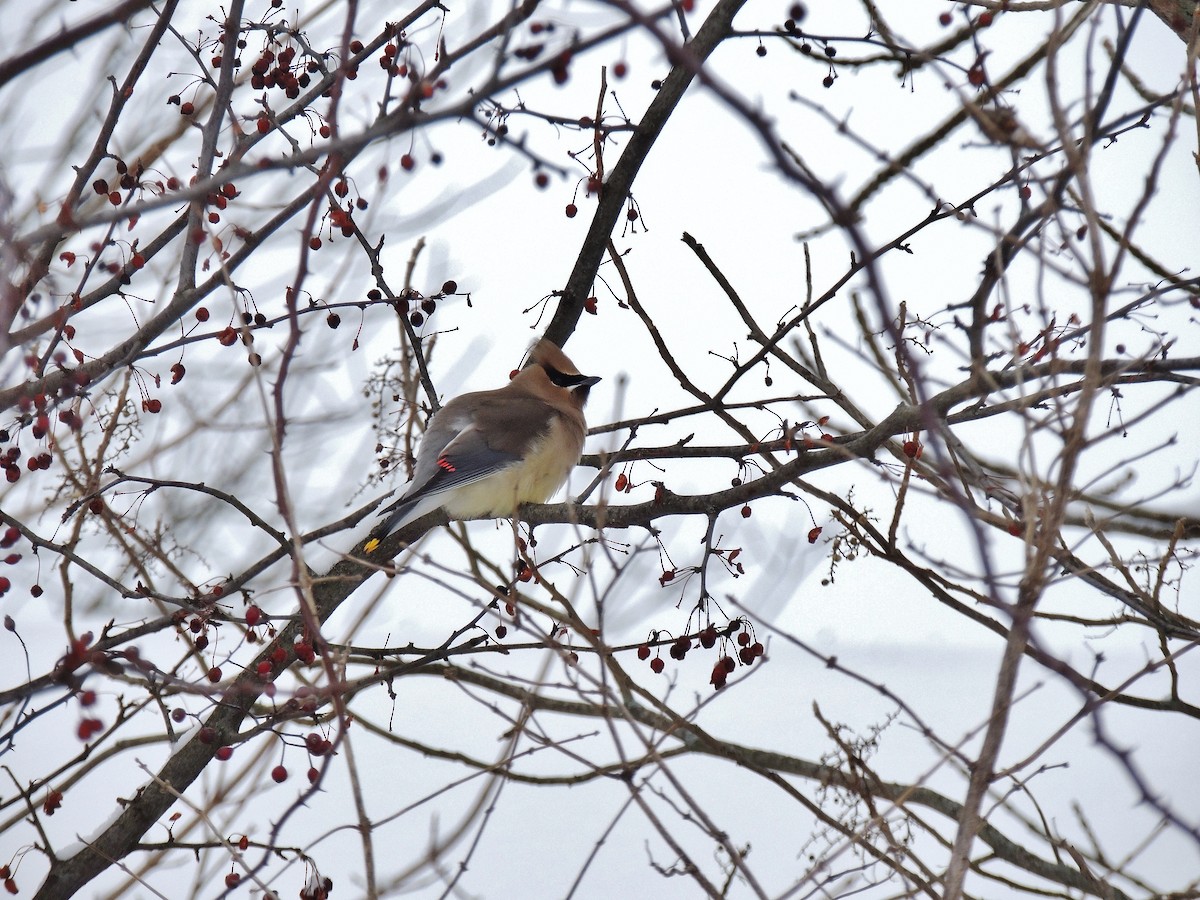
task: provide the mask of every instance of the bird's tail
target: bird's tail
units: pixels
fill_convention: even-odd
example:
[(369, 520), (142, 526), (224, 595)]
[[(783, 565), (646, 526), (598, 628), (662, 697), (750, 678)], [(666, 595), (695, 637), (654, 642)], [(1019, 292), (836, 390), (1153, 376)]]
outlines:
[(437, 508), (440, 505), (436, 497), (424, 496), (402, 497), (390, 506), (384, 508), (379, 514), (383, 521), (371, 530), (369, 538), (365, 543), (363, 549), (365, 553), (373, 553), (387, 536)]

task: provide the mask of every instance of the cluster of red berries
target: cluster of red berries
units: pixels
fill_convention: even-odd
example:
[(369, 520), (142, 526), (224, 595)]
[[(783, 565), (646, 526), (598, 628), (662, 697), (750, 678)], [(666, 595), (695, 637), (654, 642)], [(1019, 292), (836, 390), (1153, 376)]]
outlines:
[[(77, 735), (79, 739), (85, 742), (90, 740), (93, 736), (103, 730), (104, 724), (98, 717), (85, 715), (81, 719), (77, 729)], [(97, 698), (95, 691), (91, 690), (81, 690), (78, 694), (78, 699), (81, 706), (86, 709), (95, 705)], [(61, 793), (57, 796), (61, 803)], [(90, 634), (85, 636), (90, 641)], [(52, 814), (48, 810), (46, 814)]]
[[(79, 705), (86, 709), (96, 705), (96, 690), (83, 690), (83, 677), (77, 672), (86, 665), (102, 672), (115, 675), (125, 670), (120, 661), (124, 660), (141, 671), (150, 672), (154, 667), (143, 659), (137, 647), (129, 647), (124, 650), (99, 650), (91, 648), (92, 636), (91, 631), (87, 631), (75, 639), (54, 666), (54, 677), (56, 681), (78, 691)], [(85, 716), (80, 720), (77, 732), (80, 740), (89, 740), (104, 728), (103, 722), (93, 716)], [(36, 596), (42, 593), (41, 587), (29, 591)]]
[(552, 62), (550, 71), (554, 82), (558, 85), (564, 85), (569, 79), (569, 67), (574, 53), (569, 49), (560, 52)]
[[(10, 447), (0, 457), (0, 467), (4, 468), (7, 481), (12, 484), (17, 481), (21, 475), (20, 468), (17, 464), (21, 456), (21, 450), (16, 447)], [(30, 456), (27, 461), (27, 466), (30, 471), (43, 470), (49, 469), (53, 461), (52, 455), (47, 451), (34, 456)], [(34, 437), (40, 439), (49, 431), (48, 425), (34, 425)], [(39, 420), (47, 418), (42, 415)]]
[[(9, 549), (17, 543), (21, 536), (19, 529), (14, 526), (10, 526), (4, 531), (2, 540), (0, 540), (0, 549)], [(11, 581), (6, 577), (0, 575), (0, 597), (11, 589)], [(21, 560), (21, 554), (13, 553), (6, 556), (4, 561), (12, 566)], [(10, 620), (6, 618), (5, 623), (7, 628)], [(35, 595), (40, 595), (40, 587)], [(10, 631), (15, 629), (9, 627)]]
[(210, 224), (218, 224), (221, 220), (220, 212), (225, 210), (229, 200), (237, 197), (239, 193), (234, 183), (230, 182), (224, 185), (217, 191), (210, 192), (206, 195), (205, 204), (210, 210), (207, 215), (207, 219)]
[(66, 654), (57, 661), (54, 672), (56, 681), (78, 686), (78, 678), (73, 674), (86, 664), (103, 665), (107, 663), (108, 658), (105, 653), (90, 649), (94, 637), (91, 631), (84, 633), (72, 641)]
[(305, 739), (305, 747), (310, 756), (318, 758), (328, 756), (332, 751), (332, 742), (327, 738), (317, 732), (310, 732)]
[[(990, 26), (993, 22), (994, 16), (991, 11), (985, 11), (980, 14), (976, 20), (976, 26), (981, 28)], [(952, 24), (953, 18), (951, 12), (942, 12), (938, 18), (939, 24), (945, 28)]]
[[(541, 55), (545, 48), (545, 42), (539, 41), (513, 50), (513, 55), (526, 62), (531, 62)], [(535, 21), (530, 24), (530, 33), (535, 36), (555, 32), (555, 26), (553, 22), (548, 22)]]
[[(347, 199), (345, 207), (331, 204), (325, 217), (328, 219), (331, 238), (334, 229), (338, 230), (344, 238), (353, 237), (356, 231), (353, 215), (356, 208), (360, 210), (366, 210), (370, 203), (364, 198), (359, 196), (352, 202)], [(340, 198), (345, 198), (349, 191), (349, 185), (347, 179), (342, 177), (334, 185), (334, 193)], [(319, 234), (314, 234), (309, 239), (308, 244), (311, 251), (318, 251), (323, 245), (323, 241)]]
[(16, 895), (19, 891), (9, 864), (0, 865), (0, 878), (6, 891), (10, 894)]
[(316, 658), (316, 654), (311, 642), (312, 641), (302, 638), (293, 644), (293, 652), (297, 660), (306, 665), (310, 665), (314, 663)]
[[(73, 397), (79, 388), (90, 382), (90, 376), (78, 370), (59, 385), (56, 394), (39, 393), (35, 395), (20, 397), (17, 404), (21, 415), (18, 421), (21, 428), (30, 425), (33, 438), (40, 441), (51, 433), (50, 405), (57, 399)], [(0, 455), (0, 468), (4, 468), (7, 481), (13, 483), (20, 479), (21, 473), (19, 462), (22, 457), (22, 452), (19, 447), (11, 446)], [(60, 422), (73, 430), (77, 430), (82, 427), (82, 418), (74, 407), (59, 410), (57, 417)], [(27, 467), (30, 471), (45, 470), (52, 466), (53, 458), (48, 451), (27, 458)], [(0, 429), (0, 444), (8, 442), (12, 436), (7, 429)], [(39, 364), (36, 359), (27, 358), (26, 362), (32, 366)]]
[[(431, 317), (437, 309), (437, 299), (458, 293), (458, 286), (456, 280), (448, 280), (443, 283), (440, 292), (430, 296), (424, 296), (412, 288), (390, 302), (398, 315), (407, 316), (412, 327), (419, 328), (425, 323), (426, 317)], [(384, 297), (378, 289), (371, 289), (367, 296), (369, 301), (381, 301)]]
[(330, 878), (321, 876), (314, 876), (301, 890), (299, 894), (300, 900), (328, 900), (333, 888), (332, 880)]
[(187, 628), (194, 636), (192, 643), (196, 650), (201, 651), (205, 650), (210, 642), (207, 633), (208, 620), (207, 617), (196, 616), (187, 622)]
[[(407, 78), (409, 74), (409, 68), (407, 63), (397, 61), (397, 54), (402, 47), (406, 46), (405, 42), (390, 41), (384, 47), (378, 62), (381, 68), (395, 78)], [(350, 48), (353, 50), (353, 43)]]
[[(724, 687), (728, 677), (736, 668), (738, 661), (747, 666), (752, 665), (755, 660), (764, 655), (765, 649), (761, 643), (753, 640), (747, 624), (744, 629), (742, 620), (734, 620), (723, 632), (711, 623), (695, 636), (697, 644), (705, 649), (713, 649), (719, 640), (728, 641), (732, 634), (737, 633), (736, 641), (739, 647), (736, 660), (727, 652), (714, 665), (709, 682), (717, 689)], [(693, 647), (693, 636), (681, 635), (669, 644), (668, 655), (681, 662)], [(643, 661), (649, 660), (650, 669), (657, 675), (665, 670), (665, 662), (659, 654), (652, 659), (650, 641), (637, 647), (637, 657)], [(651, 637), (651, 643), (659, 640), (656, 631)]]
[[(289, 45), (276, 53), (268, 46), (263, 49), (258, 59), (251, 66), (251, 86), (254, 90), (273, 89), (282, 89), (288, 99), (297, 99), (300, 91), (310, 85), (311, 73), (320, 72), (320, 65), (314, 60), (309, 60), (304, 66), (296, 65), (296, 47)], [(213, 57), (214, 68), (220, 65), (220, 57)], [(245, 41), (238, 41), (240, 47)]]
[(131, 171), (126, 163), (118, 157), (115, 162), (116, 178), (111, 181), (101, 178), (94, 179), (92, 186), (96, 194), (103, 196), (114, 206), (119, 206), (123, 200), (117, 188), (130, 192), (139, 187), (141, 178), (144, 173), (144, 166), (140, 161), (135, 164), (135, 168)]

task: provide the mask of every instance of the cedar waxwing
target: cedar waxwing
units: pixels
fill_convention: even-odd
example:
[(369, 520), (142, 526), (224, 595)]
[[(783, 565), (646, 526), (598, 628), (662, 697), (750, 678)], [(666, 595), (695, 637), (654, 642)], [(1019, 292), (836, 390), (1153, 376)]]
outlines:
[(467, 393), (449, 401), (431, 417), (417, 456), (413, 477), (404, 495), (379, 513), (386, 518), (363, 547), (366, 553), (375, 551), (385, 536), (439, 508), (454, 519), (513, 516), (522, 502), (544, 502), (560, 489), (580, 457), (587, 429), (583, 411), (591, 387), (601, 378), (581, 375), (559, 347), (543, 338), (530, 349), (527, 362), (505, 387), (495, 390)]

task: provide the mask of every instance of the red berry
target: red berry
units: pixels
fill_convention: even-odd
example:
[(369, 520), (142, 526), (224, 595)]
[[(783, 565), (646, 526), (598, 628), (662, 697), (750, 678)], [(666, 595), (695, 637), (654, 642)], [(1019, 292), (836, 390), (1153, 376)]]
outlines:
[(210, 682), (216, 683), (220, 681), (222, 676), (222, 669), (218, 666), (214, 666), (207, 672), (207, 677)]
[(725, 668), (722, 660), (717, 662), (714, 666), (710, 676), (710, 683), (717, 689), (723, 688), (726, 684), (728, 674)]
[(650, 647), (646, 644), (641, 644), (637, 650), (637, 655), (639, 659), (644, 661), (649, 658), (651, 652)]
[(402, 155), (400, 162), (402, 168), (407, 171), (412, 171), (415, 166), (415, 161), (411, 154), (405, 153), (407, 154)]
[(246, 624), (252, 627), (258, 624), (262, 619), (262, 610), (254, 604), (247, 608), (245, 615)]
[(923, 451), (923, 445), (918, 440), (909, 440), (904, 442), (903, 447), (903, 451), (906, 456), (911, 459), (919, 459)]
[(219, 748), (218, 749), (215, 754), (216, 758), (220, 761), (227, 761), (231, 758), (233, 750), (231, 746), (226, 745)]
[(938, 18), (939, 24), (944, 27), (949, 26), (952, 22), (952, 15), (948, 12), (942, 12)]
[(308, 734), (305, 739), (306, 748), (311, 755), (316, 756), (323, 756), (328, 752), (329, 742), (319, 733), (314, 732)]
[(628, 73), (628, 66), (626, 62), (622, 61), (619, 61), (613, 65), (613, 73), (616, 78), (621, 79), (625, 78)]
[(53, 816), (55, 811), (60, 809), (62, 805), (62, 791), (50, 790), (46, 795), (46, 799), (42, 804), (42, 812), (48, 816)]
[(650, 667), (654, 673), (659, 674), (665, 669), (665, 663), (661, 657), (657, 657), (650, 661)]
[(180, 114), (184, 116), (191, 116), (194, 112), (194, 105), (190, 102), (183, 102), (180, 107)]
[(314, 767), (310, 767), (307, 774), (308, 781), (311, 783), (316, 783), (320, 776), (319, 770)]
[(749, 518), (752, 513), (750, 506), (747, 504), (742, 507), (741, 512), (742, 518)]
[(822, 527), (818, 526), (809, 530), (807, 537), (808, 542), (811, 544), (815, 543), (819, 538), (822, 532)]
[(227, 889), (231, 889), (237, 887), (242, 877), (237, 873), (231, 872), (226, 875), (224, 881)]
[(578, 207), (573, 203), (571, 203), (566, 206), (565, 211), (566, 217), (570, 218), (574, 218), (578, 212)]
[(202, 323), (208, 321), (210, 315), (208, 310), (204, 307), (200, 307), (196, 309), (195, 314), (197, 321)]
[(315, 659), (315, 653), (310, 643), (304, 641), (300, 641), (295, 644), (293, 649), (296, 657), (302, 662), (306, 664), (311, 664)]
[(287, 779), (288, 775), (287, 769), (282, 765), (278, 765), (272, 769), (271, 776), (276, 783), (281, 783)]

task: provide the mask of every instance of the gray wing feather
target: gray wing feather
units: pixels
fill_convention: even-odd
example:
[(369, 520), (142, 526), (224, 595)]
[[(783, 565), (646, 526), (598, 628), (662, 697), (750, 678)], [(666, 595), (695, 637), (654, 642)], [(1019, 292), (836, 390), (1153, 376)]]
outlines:
[(450, 402), (432, 417), (422, 442), (412, 480), (404, 496), (380, 512), (386, 519), (374, 532), (379, 538), (441, 506), (436, 497), (448, 491), (477, 481), (521, 461), (527, 451), (548, 429), (557, 412), (539, 399), (494, 391), (463, 395)]

